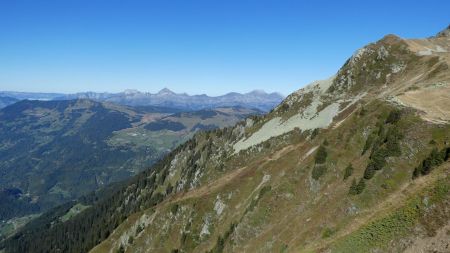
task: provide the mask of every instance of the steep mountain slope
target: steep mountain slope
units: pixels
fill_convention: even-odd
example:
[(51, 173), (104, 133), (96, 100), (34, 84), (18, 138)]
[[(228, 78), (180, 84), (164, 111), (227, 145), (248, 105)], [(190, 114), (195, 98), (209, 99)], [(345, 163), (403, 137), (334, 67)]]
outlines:
[(0, 109), (12, 104), (18, 101), (20, 100), (10, 97), (6, 97), (0, 96)]
[(209, 109), (220, 107), (238, 107), (253, 108), (264, 111), (268, 111), (281, 102), (284, 97), (278, 93), (267, 93), (263, 91), (256, 90), (248, 93), (243, 94), (234, 92), (220, 96), (194, 95), (189, 95), (185, 93), (176, 93), (166, 88), (155, 94), (133, 90), (128, 90), (118, 93), (109, 93), (83, 92), (72, 94), (44, 93), (8, 92), (0, 92), (0, 96), (7, 96), (19, 99), (57, 100), (89, 99), (101, 102), (112, 102), (118, 104), (130, 106), (156, 106), (180, 109), (186, 111)]
[[(357, 51), (334, 76), (327, 80), (315, 82), (289, 96), (271, 112), (265, 116), (249, 118), (233, 127), (199, 133), (172, 152), (150, 170), (144, 172), (104, 196), (90, 202), (91, 206), (65, 222), (60, 220), (58, 212), (54, 211), (27, 227), (2, 244), (7, 252), (163, 252), (413, 252), (418, 249), (448, 252), (448, 229), (450, 218), (450, 122), (447, 108), (450, 79), (449, 63), (450, 41), (447, 30), (432, 38), (421, 40), (407, 40), (390, 35)], [(423, 97), (432, 102), (423, 102), (417, 97)]]
[[(123, 180), (148, 167), (173, 148), (192, 136), (196, 131), (228, 126), (250, 115), (258, 114), (259, 111), (241, 108), (224, 108), (186, 113), (170, 113), (171, 109), (154, 107), (136, 109), (107, 103), (101, 103), (88, 100), (54, 101), (31, 101), (23, 100), (0, 111), (0, 221), (40, 212), (65, 202), (79, 197), (112, 182)], [(11, 227), (8, 223), (4, 226), (0, 224), (0, 235), (3, 234), (4, 227)], [(168, 123), (176, 124), (180, 129), (171, 129)], [(158, 125), (157, 129), (147, 129), (152, 125)], [(16, 224), (14, 219), (11, 224)]]

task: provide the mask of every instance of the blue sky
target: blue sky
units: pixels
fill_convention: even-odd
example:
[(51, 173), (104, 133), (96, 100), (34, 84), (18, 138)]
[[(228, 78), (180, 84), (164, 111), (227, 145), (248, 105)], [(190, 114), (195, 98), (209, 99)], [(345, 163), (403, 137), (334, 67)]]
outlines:
[(230, 91), (247, 92), (256, 89), (281, 92), (286, 95), (312, 81), (325, 78), (335, 73), (338, 69), (355, 50), (390, 33), (407, 38), (427, 37), (435, 34), (450, 23), (450, 1), (288, 1), (210, 0), (206, 1), (168, 0), (154, 1), (44, 0), (0, 0), (0, 90), (56, 92), (101, 91), (117, 92), (127, 89), (155, 92), (166, 86), (179, 93), (219, 95)]

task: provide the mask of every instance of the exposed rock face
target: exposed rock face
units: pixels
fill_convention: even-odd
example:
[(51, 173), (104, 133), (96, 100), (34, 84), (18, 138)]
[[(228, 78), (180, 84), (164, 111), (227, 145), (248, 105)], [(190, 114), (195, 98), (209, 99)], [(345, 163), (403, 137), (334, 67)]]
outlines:
[[(94, 252), (112, 252), (121, 248), (131, 252), (369, 252), (401, 252), (407, 250), (415, 238), (422, 249), (429, 249), (430, 243), (438, 242), (441, 250), (444, 227), (449, 221), (450, 185), (450, 127), (447, 92), (450, 79), (448, 65), (449, 40), (442, 37), (419, 40), (409, 40), (390, 35), (359, 50), (343, 65), (336, 75), (325, 81), (318, 81), (290, 95), (269, 114), (241, 122), (233, 127), (199, 134), (165, 158), (152, 172), (145, 172), (125, 186), (105, 203), (93, 203), (94, 207), (74, 217), (80, 223), (84, 217), (95, 217), (95, 210), (107, 210), (111, 217), (129, 217), (112, 230), (107, 219), (94, 219), (95, 227), (99, 227), (100, 234), (108, 232), (108, 237), (99, 244), (86, 244)], [(91, 223), (84, 227), (91, 237), (73, 232), (69, 238), (97, 238), (98, 231), (89, 229)], [(141, 231), (135, 231), (135, 221), (154, 216)], [(37, 243), (23, 235), (17, 242), (26, 249)], [(57, 229), (42, 232), (51, 238)], [(60, 241), (54, 240), (55, 245), (65, 246)], [(135, 240), (126, 240), (131, 234)], [(426, 98), (426, 102), (420, 101), (420, 97)]]
[(436, 37), (450, 37), (450, 24), (448, 27), (437, 34)]

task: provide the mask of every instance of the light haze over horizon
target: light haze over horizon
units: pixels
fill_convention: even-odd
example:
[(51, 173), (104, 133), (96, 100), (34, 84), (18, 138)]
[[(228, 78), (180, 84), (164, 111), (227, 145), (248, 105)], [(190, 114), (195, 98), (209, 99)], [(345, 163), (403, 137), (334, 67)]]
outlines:
[(151, 1), (49, 0), (37, 1), (0, 1), (0, 90), (39, 92), (72, 93), (88, 91), (101, 92), (119, 92), (129, 89), (155, 93), (166, 87), (177, 93), (221, 95), (231, 92), (247, 93), (253, 90), (263, 90), (269, 93), (276, 92), (286, 95), (315, 80), (324, 79), (334, 74), (345, 61), (355, 50), (388, 34), (395, 34), (405, 38), (422, 38), (431, 36), (448, 26), (450, 21), (450, 2), (434, 0), (424, 1), (378, 1), (370, 3), (359, 1), (315, 1), (311, 3), (296, 1), (181, 1)]

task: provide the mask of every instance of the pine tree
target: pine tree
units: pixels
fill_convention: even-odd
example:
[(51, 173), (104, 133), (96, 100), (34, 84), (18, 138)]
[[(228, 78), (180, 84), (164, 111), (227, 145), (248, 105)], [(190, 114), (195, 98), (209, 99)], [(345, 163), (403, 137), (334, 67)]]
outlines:
[(375, 174), (375, 170), (373, 164), (372, 166), (372, 162), (370, 162), (368, 166), (366, 168), (364, 172), (364, 176), (362, 176), (366, 179), (371, 179)]
[(352, 175), (353, 171), (353, 168), (351, 163), (345, 168), (344, 175), (344, 180), (345, 180)]
[(356, 191), (357, 185), (355, 177), (352, 182), (352, 185), (350, 186), (349, 193), (351, 195), (356, 195), (357, 193), (357, 189)]
[(365, 188), (366, 184), (365, 186), (365, 182), (363, 178), (362, 177), (356, 187), (356, 193), (358, 194), (362, 193)]
[(315, 156), (315, 163), (318, 164), (322, 164), (326, 162), (327, 154), (326, 148), (325, 147), (321, 145), (318, 149), (318, 150)]
[(117, 249), (116, 253), (125, 253), (125, 250), (122, 244), (121, 244), (119, 248)]
[(361, 193), (362, 193), (365, 188), (365, 182), (363, 178), (361, 178), (358, 183), (356, 183), (356, 179), (353, 179), (352, 184), (349, 190), (349, 194), (352, 195), (357, 195)]
[(401, 116), (401, 111), (396, 109), (394, 110), (392, 110), (388, 116), (386, 120), (386, 123), (394, 124), (398, 122), (400, 120)]

